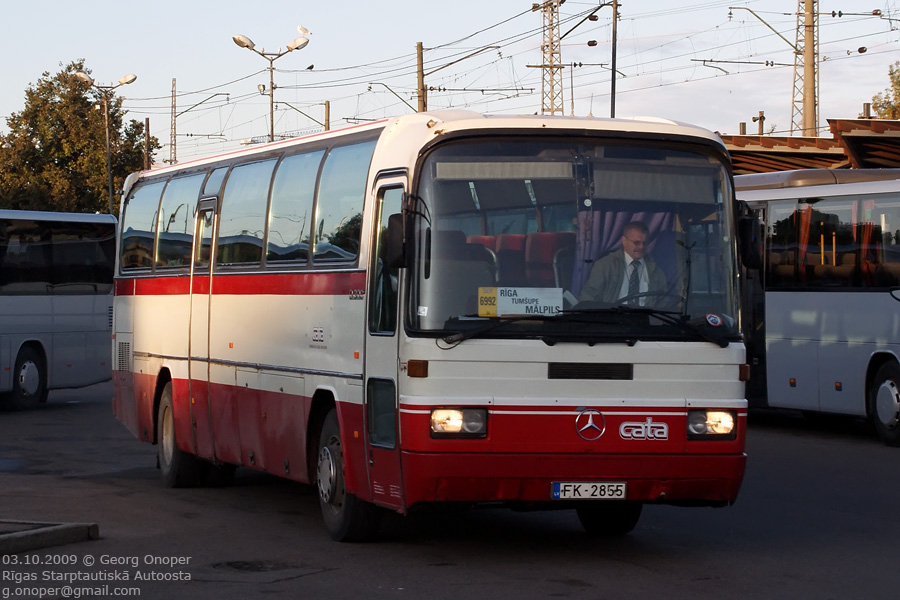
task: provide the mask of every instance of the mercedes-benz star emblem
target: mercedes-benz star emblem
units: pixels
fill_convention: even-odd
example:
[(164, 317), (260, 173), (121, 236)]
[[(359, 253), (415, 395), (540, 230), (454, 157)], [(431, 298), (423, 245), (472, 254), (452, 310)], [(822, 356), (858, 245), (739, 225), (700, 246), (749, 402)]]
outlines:
[(605, 430), (605, 419), (601, 412), (594, 409), (588, 409), (580, 412), (577, 416), (575, 422), (575, 427), (576, 431), (580, 437), (587, 441), (593, 441), (599, 439), (603, 434)]

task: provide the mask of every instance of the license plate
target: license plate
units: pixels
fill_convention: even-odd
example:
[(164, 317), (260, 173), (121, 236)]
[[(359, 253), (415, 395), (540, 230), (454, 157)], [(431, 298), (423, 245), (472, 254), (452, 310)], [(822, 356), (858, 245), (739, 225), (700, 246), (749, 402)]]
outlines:
[(626, 497), (626, 482), (553, 482), (551, 495), (552, 499), (618, 500), (624, 500)]

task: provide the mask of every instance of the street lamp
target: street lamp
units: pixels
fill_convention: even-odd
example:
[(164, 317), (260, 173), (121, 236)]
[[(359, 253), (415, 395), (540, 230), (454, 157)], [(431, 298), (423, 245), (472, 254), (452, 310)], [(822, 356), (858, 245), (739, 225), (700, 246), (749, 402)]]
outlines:
[[(96, 84), (93, 78), (80, 70), (74, 74), (80, 80), (97, 89), (101, 92), (103, 99), (106, 140), (106, 151), (108, 182), (109, 210), (110, 214), (113, 214), (113, 198), (114, 194), (113, 185), (113, 177), (111, 163), (110, 130), (109, 117), (109, 108), (110, 92), (115, 89), (121, 86), (133, 83), (138, 77), (133, 74), (128, 74), (119, 79), (118, 84), (105, 86)], [(145, 132), (148, 136), (150, 132)]]
[[(309, 39), (303, 36), (298, 37), (289, 43), (283, 52), (280, 47), (278, 52), (265, 52), (264, 48), (260, 50), (255, 50), (255, 45), (248, 37), (239, 34), (232, 37), (234, 43), (240, 47), (245, 48), (261, 56), (269, 62), (268, 68), (270, 76), (269, 92), (270, 106), (270, 125), (269, 142), (274, 141), (274, 61), (284, 55), (295, 50), (302, 49), (309, 43)], [(310, 31), (301, 26), (296, 27), (300, 33), (305, 35), (310, 34)], [(260, 86), (260, 91), (263, 92), (264, 86)]]

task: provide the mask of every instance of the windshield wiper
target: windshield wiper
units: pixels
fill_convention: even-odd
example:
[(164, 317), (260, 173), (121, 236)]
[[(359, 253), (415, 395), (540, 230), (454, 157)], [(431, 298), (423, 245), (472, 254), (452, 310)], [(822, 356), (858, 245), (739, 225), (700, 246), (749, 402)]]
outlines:
[(481, 326), (452, 334), (442, 338), (443, 341), (453, 346), (457, 345), (463, 341), (480, 336), (491, 331), (498, 329), (510, 324), (527, 320), (533, 320), (544, 321), (555, 318), (555, 315), (518, 315), (520, 316), (502, 317), (494, 317), (498, 320), (493, 320)]
[(664, 323), (678, 327), (687, 332), (691, 333), (704, 340), (715, 344), (723, 348), (727, 347), (730, 342), (723, 337), (716, 336), (706, 330), (702, 325), (688, 320), (680, 311), (666, 310), (649, 307), (634, 306), (622, 304), (610, 304), (597, 308), (571, 309), (562, 312), (566, 314), (588, 314), (592, 313), (607, 314), (644, 314), (655, 317)]

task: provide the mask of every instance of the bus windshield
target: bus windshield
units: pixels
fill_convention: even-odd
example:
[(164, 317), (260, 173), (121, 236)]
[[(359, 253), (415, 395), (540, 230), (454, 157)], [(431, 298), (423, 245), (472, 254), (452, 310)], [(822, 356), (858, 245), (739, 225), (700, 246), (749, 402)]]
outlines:
[(423, 160), (413, 211), (417, 220), (407, 322), (411, 331), (440, 337), (474, 331), (489, 337), (535, 337), (557, 341), (618, 341), (703, 339), (700, 328), (734, 340), (738, 333), (734, 246), (731, 228), (733, 195), (727, 169), (719, 156), (653, 141), (549, 141), (533, 138), (456, 141), (437, 147)]

